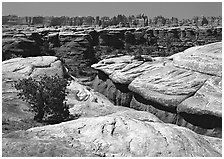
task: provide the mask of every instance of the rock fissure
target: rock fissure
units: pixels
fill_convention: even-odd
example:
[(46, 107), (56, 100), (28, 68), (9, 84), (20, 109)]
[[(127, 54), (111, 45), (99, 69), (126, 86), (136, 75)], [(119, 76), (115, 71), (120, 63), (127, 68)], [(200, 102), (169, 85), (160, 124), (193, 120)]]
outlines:
[[(149, 64), (157, 67), (156, 69), (144, 70), (139, 76), (136, 72), (140, 71), (145, 64), (144, 62), (140, 65), (130, 63), (123, 68), (115, 67), (121, 64), (113, 58), (107, 60), (115, 63), (114, 66), (105, 64), (102, 69), (98, 64), (94, 64), (94, 68), (99, 71), (98, 77), (100, 77), (94, 81), (98, 84), (95, 84), (94, 89), (105, 95), (110, 100), (115, 104), (133, 108), (137, 110), (147, 111), (155, 115), (165, 122), (172, 123), (187, 127), (198, 133), (218, 137), (221, 135), (219, 130), (221, 127), (219, 119), (221, 115), (221, 87), (218, 81), (220, 77), (218, 65), (220, 65), (221, 57), (220, 55), (221, 51), (216, 51), (221, 49), (221, 42), (198, 47), (193, 47), (182, 52), (175, 54), (171, 57), (156, 60)], [(217, 117), (218, 124), (216, 126), (211, 122), (207, 122), (206, 116), (209, 120)], [(166, 66), (157, 64), (169, 61), (169, 59), (173, 59)], [(218, 66), (210, 67), (211, 63), (213, 63)], [(128, 58), (127, 57), (121, 57), (121, 61)], [(122, 103), (117, 102), (119, 99), (123, 99)], [(107, 72), (114, 72), (108, 76)], [(129, 82), (125, 86), (122, 82)], [(205, 115), (206, 117), (201, 117), (200, 113)], [(207, 123), (208, 125), (204, 127), (203, 123)], [(192, 58), (193, 54), (196, 59)], [(190, 119), (193, 114), (194, 118)], [(181, 63), (181, 59), (185, 60)], [(199, 122), (196, 120), (202, 120)]]
[[(180, 102), (178, 105), (187, 99), (194, 96), (198, 91), (199, 90), (201, 89), (208, 79), (207, 79), (202, 83), (204, 84), (198, 84), (196, 90), (190, 94), (189, 95), (189, 96), (181, 101)], [(177, 105), (177, 107), (178, 107), (178, 106)]]
[[(145, 33), (145, 28), (134, 29), (129, 33), (133, 39), (126, 37), (126, 32), (131, 29), (114, 28), (94, 31), (86, 29), (63, 27), (58, 29), (52, 28), (39, 28), (37, 33), (26, 34), (28, 38), (34, 40), (28, 43), (24, 35), (18, 34), (13, 36), (25, 38), (3, 42), (3, 60), (18, 56), (40, 56), (44, 54), (54, 54), (65, 61), (60, 62), (57, 57), (45, 56), (41, 57), (17, 58), (11, 60), (12, 63), (3, 62), (3, 115), (4, 119), (3, 150), (3, 156), (41, 156), (86, 157), (95, 156), (108, 157), (112, 156), (121, 157), (140, 157), (158, 156), (163, 157), (194, 156), (221, 157), (222, 153), (221, 124), (222, 115), (221, 106), (221, 97), (220, 58), (220, 43), (211, 44), (205, 49), (199, 50), (205, 46), (191, 49), (192, 53), (185, 51), (182, 55), (178, 54), (173, 56), (173, 62), (165, 58), (153, 58), (157, 56), (172, 54), (183, 48), (179, 48), (179, 42), (168, 45), (162, 38), (166, 36), (178, 39), (181, 28), (161, 29), (148, 29)], [(12, 86), (6, 82), (8, 78), (14, 80), (31, 76), (38, 79), (43, 73), (50, 76), (57, 74), (61, 77), (68, 77), (68, 74), (82, 78), (72, 81), (72, 85), (68, 86), (69, 92), (67, 98), (71, 115), (79, 115), (79, 119), (52, 125), (34, 125), (32, 118), (34, 112), (24, 112), (30, 106), (16, 98), (16, 93), (6, 92), (12, 90)], [(94, 64), (95, 69), (105, 73), (97, 75), (102, 82), (95, 85), (100, 88), (102, 93), (117, 105), (121, 105), (126, 107), (116, 106), (100, 94), (77, 83), (77, 81), (87, 84), (83, 76), (95, 77), (96, 70), (90, 69), (90, 65), (97, 62), (100, 58), (104, 59), (105, 63)], [(12, 120), (21, 124), (19, 130), (7, 134), (6, 129), (13, 127)], [(32, 69), (28, 67), (23, 69), (19, 69), (19, 65), (31, 65)], [(209, 79), (205, 81), (203, 76), (199, 72), (205, 72)], [(187, 67), (192, 71), (172, 66), (174, 65)], [(32, 122), (31, 127), (38, 126), (34, 128), (25, 127), (22, 126)], [(211, 79), (209, 74), (216, 74), (218, 78)], [(68, 67), (67, 72), (63, 69), (62, 62)], [(146, 46), (140, 45), (145, 43), (144, 38), (149, 41)], [(126, 45), (128, 40), (132, 43), (130, 47)], [(51, 33), (56, 31), (60, 33), (55, 36)], [(190, 47), (193, 43), (187, 44), (184, 48)], [(108, 54), (113, 54), (117, 51), (118, 57)], [(3, 37), (13, 37), (11, 33)], [(185, 29), (186, 34), (192, 34), (196, 31), (191, 33)], [(120, 56), (126, 53), (132, 56)], [(202, 136), (197, 133), (215, 137)], [(88, 79), (90, 86), (92, 78)], [(211, 119), (211, 114), (216, 117)], [(146, 39), (152, 36), (154, 39)], [(120, 50), (112, 50), (119, 47)], [(13, 68), (18, 69), (13, 72)], [(42, 36), (49, 39), (45, 40)], [(126, 52), (127, 48), (131, 51)], [(75, 99), (76, 95), (80, 97)], [(211, 32), (213, 35), (214, 28)], [(125, 50), (121, 49), (125, 46)], [(219, 34), (221, 33), (218, 27)]]

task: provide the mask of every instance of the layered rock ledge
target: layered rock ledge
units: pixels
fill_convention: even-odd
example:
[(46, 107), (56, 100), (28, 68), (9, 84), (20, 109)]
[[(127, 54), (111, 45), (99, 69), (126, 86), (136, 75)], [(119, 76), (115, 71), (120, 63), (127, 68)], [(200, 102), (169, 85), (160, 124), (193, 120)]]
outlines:
[[(90, 88), (77, 83), (77, 79), (73, 78), (72, 82), (67, 88), (69, 92), (67, 99), (67, 103), (70, 108), (69, 110), (71, 114), (81, 116), (76, 120), (68, 121), (58, 124), (35, 127), (25, 130), (20, 130), (2, 133), (2, 153), (3, 157), (29, 157), (33, 156), (38, 157), (95, 157), (99, 156), (110, 157), (114, 156), (117, 157), (154, 157), (158, 156), (163, 157), (176, 157), (180, 156), (187, 157), (205, 156), (210, 157), (222, 157), (222, 139), (200, 135), (187, 128), (181, 127), (173, 124), (165, 123), (151, 113), (144, 111), (139, 111), (129, 108), (113, 105), (106, 97)], [(17, 98), (16, 91), (10, 83), (22, 78), (32, 77), (37, 78), (44, 74), (55, 75), (57, 72), (62, 78), (65, 72), (60, 62), (56, 57), (33, 57), (31, 58), (17, 58), (9, 60), (3, 62), (3, 101), (2, 105), (3, 109), (3, 117), (12, 120), (22, 121), (22, 119), (31, 120), (32, 114), (28, 109), (31, 106)], [(126, 58), (125, 63), (131, 62)]]
[(133, 56), (125, 56), (114, 58), (105, 59), (91, 66), (98, 71), (98, 75), (95, 80), (93, 85), (94, 89), (105, 95), (108, 98), (115, 104), (149, 112), (159, 117), (162, 121), (187, 127), (198, 133), (210, 136), (221, 137), (222, 133), (222, 90), (221, 86), (222, 72), (222, 42), (218, 42), (202, 46), (193, 47), (181, 52), (165, 58), (152, 58), (142, 55), (141, 59), (137, 59)]

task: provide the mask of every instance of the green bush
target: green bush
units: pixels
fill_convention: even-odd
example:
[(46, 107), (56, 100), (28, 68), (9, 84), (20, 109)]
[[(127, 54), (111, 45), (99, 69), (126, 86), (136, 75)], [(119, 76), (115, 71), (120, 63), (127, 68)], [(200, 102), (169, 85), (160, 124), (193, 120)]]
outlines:
[(31, 109), (35, 112), (34, 120), (38, 121), (39, 122), (47, 121), (60, 122), (66, 120), (69, 116), (69, 110), (68, 112), (69, 107), (66, 105), (65, 98), (68, 92), (66, 91), (66, 87), (69, 83), (69, 81), (63, 78), (61, 78), (57, 75), (53, 76), (49, 77), (51, 76), (44, 75), (37, 80), (30, 77), (27, 79), (21, 79), (14, 83), (15, 89), (19, 90), (18, 95), (19, 98), (27, 102), (31, 105)]

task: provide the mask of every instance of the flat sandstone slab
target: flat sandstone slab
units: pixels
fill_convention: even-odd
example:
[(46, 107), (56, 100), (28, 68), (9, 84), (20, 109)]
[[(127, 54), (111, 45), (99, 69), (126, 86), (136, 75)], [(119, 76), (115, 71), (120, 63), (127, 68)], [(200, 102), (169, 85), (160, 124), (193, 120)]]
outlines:
[(132, 63), (132, 61), (134, 57), (126, 55), (126, 56), (117, 57), (101, 60), (101, 61), (97, 63), (92, 65), (91, 67), (97, 70), (100, 70), (104, 72), (104, 73), (108, 75), (112, 74), (115, 70), (118, 70), (124, 68), (127, 64)]
[(201, 88), (197, 91), (195, 95), (189, 98), (184, 101), (177, 107), (177, 111), (179, 112), (183, 112), (191, 114), (197, 114), (201, 115), (203, 114), (207, 114), (215, 116), (222, 118), (222, 87), (221, 89), (222, 83), (222, 78), (218, 77), (212, 77), (207, 80)]
[(174, 64), (179, 67), (188, 69), (196, 71), (203, 73), (217, 76), (221, 77), (222, 75), (222, 42), (216, 42), (218, 43), (214, 43), (201, 46), (195, 47), (190, 48), (181, 53), (176, 54), (172, 56), (173, 58)]
[(161, 104), (163, 106), (172, 108), (176, 108), (178, 104), (196, 92), (204, 83), (207, 79), (208, 78), (207, 76), (200, 73), (189, 70), (174, 67), (174, 66), (168, 64), (164, 67), (148, 72), (138, 77), (134, 80), (131, 83), (128, 88), (132, 91), (140, 95), (147, 100)]
[(115, 70), (109, 77), (113, 82), (118, 83), (125, 84), (129, 84), (137, 77), (141, 75), (145, 72), (151, 71), (157, 69), (161, 67), (164, 67), (165, 63), (170, 61), (166, 58), (153, 58), (152, 61), (142, 62), (144, 61), (133, 60), (132, 63), (127, 64), (127, 65), (122, 68), (118, 70)]
[(46, 74), (49, 75), (53, 75), (57, 74), (60, 76), (64, 75), (63, 74), (63, 70), (62, 66), (61, 61), (59, 61), (57, 57), (53, 56), (40, 56), (38, 57), (19, 58), (15, 58), (8, 60), (2, 62), (2, 74), (3, 80), (6, 79), (13, 79), (17, 80), (20, 78), (26, 78), (30, 76), (33, 77), (37, 77), (37, 76)]

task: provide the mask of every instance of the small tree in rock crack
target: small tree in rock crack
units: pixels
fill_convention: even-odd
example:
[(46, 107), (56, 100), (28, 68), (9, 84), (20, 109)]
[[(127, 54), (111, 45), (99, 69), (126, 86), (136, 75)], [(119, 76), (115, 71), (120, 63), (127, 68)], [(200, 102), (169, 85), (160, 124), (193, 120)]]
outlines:
[(65, 98), (68, 92), (66, 91), (66, 87), (69, 83), (69, 81), (63, 78), (61, 78), (57, 75), (49, 77), (50, 76), (45, 75), (40, 77), (41, 78), (37, 80), (30, 77), (27, 79), (18, 80), (18, 81), (14, 83), (15, 89), (19, 90), (18, 95), (19, 98), (29, 103), (30, 104), (32, 109), (35, 113), (34, 120), (39, 121), (37, 122), (49, 121), (57, 123), (57, 122), (61, 122), (68, 119), (69, 115), (69, 110), (68, 112), (69, 107), (66, 105)]

